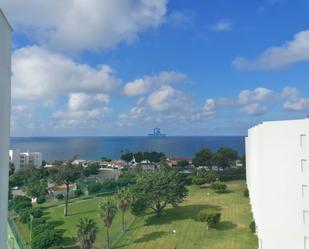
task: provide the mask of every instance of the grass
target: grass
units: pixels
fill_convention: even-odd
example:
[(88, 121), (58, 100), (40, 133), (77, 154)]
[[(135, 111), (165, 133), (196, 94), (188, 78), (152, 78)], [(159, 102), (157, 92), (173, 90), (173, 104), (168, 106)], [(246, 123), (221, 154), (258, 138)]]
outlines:
[[(249, 231), (249, 224), (252, 219), (248, 202), (248, 198), (243, 197), (243, 192), (245, 185), (245, 181), (235, 181), (228, 183), (229, 192), (225, 193), (216, 193), (209, 189), (201, 189), (196, 186), (189, 187), (189, 197), (176, 209), (169, 208), (164, 212), (163, 216), (158, 218), (149, 213), (146, 217), (136, 219), (128, 231), (115, 246), (114, 249), (118, 248), (135, 249), (175, 248), (180, 249), (194, 248), (199, 249), (257, 249), (257, 238)], [(200, 222), (195, 221), (196, 214), (201, 210), (210, 206), (214, 206), (222, 210), (222, 219), (217, 229), (207, 230), (205, 224)], [(174, 235), (172, 230), (177, 230)]]
[[(196, 186), (189, 186), (189, 195), (184, 202), (177, 208), (168, 207), (161, 217), (156, 217), (153, 213), (149, 213), (143, 217), (135, 217), (128, 212), (126, 214), (126, 221), (127, 229), (124, 235), (121, 232), (121, 218), (119, 213), (114, 220), (110, 233), (113, 245), (113, 249), (170, 249), (189, 249), (257, 249), (257, 238), (250, 232), (249, 225), (252, 218), (248, 198), (243, 197), (243, 191), (245, 188), (245, 181), (234, 181), (228, 183), (228, 189), (230, 190), (225, 193), (217, 193), (207, 188), (202, 189)], [(96, 220), (99, 230), (96, 243), (94, 248), (104, 248), (105, 240), (105, 230), (99, 216), (99, 203), (103, 198), (95, 198), (86, 200), (76, 200), (69, 204), (69, 217), (63, 217), (63, 203), (59, 201), (58, 206), (47, 206), (45, 217), (60, 230), (64, 233), (64, 247), (72, 249), (77, 249), (74, 237), (76, 234), (76, 225), (81, 217), (88, 217)], [(222, 219), (217, 229), (206, 230), (206, 224), (196, 221), (195, 218), (199, 211), (211, 206), (219, 208), (222, 212)], [(28, 227), (22, 227), (23, 231)], [(21, 234), (27, 235), (25, 231)], [(172, 232), (176, 229), (176, 233)]]

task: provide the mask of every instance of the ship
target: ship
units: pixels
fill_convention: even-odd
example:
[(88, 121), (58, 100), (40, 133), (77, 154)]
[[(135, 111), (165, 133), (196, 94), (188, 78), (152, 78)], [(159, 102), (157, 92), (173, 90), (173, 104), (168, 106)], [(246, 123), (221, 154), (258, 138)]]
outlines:
[(168, 135), (166, 134), (161, 133), (161, 132), (160, 128), (154, 128), (153, 131), (153, 133), (147, 135), (150, 137), (165, 137)]

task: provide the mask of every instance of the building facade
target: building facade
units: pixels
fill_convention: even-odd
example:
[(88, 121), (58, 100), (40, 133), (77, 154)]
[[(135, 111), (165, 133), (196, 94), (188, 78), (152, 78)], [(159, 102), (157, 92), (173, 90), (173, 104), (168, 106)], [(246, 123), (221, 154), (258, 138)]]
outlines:
[(309, 249), (309, 119), (302, 120), (283, 121), (273, 122), (266, 122), (250, 129), (246, 140), (247, 180), (253, 214), (257, 229), (257, 233), (259, 240), (259, 249)]
[(42, 166), (42, 153), (38, 152), (29, 152), (31, 151), (23, 152), (19, 152), (21, 151), (17, 149), (15, 150), (10, 150), (9, 153), (9, 158), (10, 162), (14, 164), (15, 170), (16, 172), (26, 166), (32, 166), (37, 167), (37, 168)]
[(10, 163), (13, 163), (14, 164), (15, 172), (19, 171), (21, 167), (20, 164), (20, 150), (9, 150), (9, 159)]
[(11, 36), (12, 30), (8, 22), (1, 9), (0, 10), (0, 203), (1, 201), (0, 210), (0, 249), (5, 249), (7, 245), (7, 228), (8, 192), (8, 172), (9, 160), (8, 151), (9, 145), (10, 123), (10, 107), (11, 85), (10, 83), (11, 79)]

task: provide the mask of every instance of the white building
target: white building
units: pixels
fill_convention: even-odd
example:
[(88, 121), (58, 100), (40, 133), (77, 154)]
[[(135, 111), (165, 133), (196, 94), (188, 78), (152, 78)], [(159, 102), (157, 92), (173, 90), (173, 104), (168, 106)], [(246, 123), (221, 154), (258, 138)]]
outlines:
[(246, 141), (247, 175), (248, 188), (250, 193), (250, 200), (254, 217), (257, 227), (257, 232), (259, 239), (259, 249), (309, 249), (309, 119), (299, 120), (271, 122), (267, 122), (250, 129)]
[(0, 10), (0, 203), (1, 201), (0, 210), (0, 249), (5, 249), (7, 245), (7, 227), (8, 191), (8, 172), (9, 160), (8, 151), (9, 145), (10, 123), (10, 107), (11, 85), (10, 83), (11, 79), (11, 36), (12, 30), (8, 22), (1, 9)]
[(9, 150), (9, 159), (10, 163), (13, 163), (14, 164), (15, 172), (16, 172), (21, 169), (20, 164), (20, 150), (16, 149), (17, 150)]
[(9, 159), (11, 163), (14, 163), (15, 171), (16, 172), (20, 169), (25, 167), (26, 166), (32, 166), (37, 167), (37, 168), (42, 166), (42, 153), (38, 152), (29, 152), (31, 151), (24, 152), (20, 152), (20, 150), (10, 150), (9, 153)]
[(42, 153), (38, 152), (32, 152), (29, 151), (25, 152), (21, 152), (20, 155), (20, 167), (22, 168), (26, 166), (30, 166), (41, 167), (42, 165)]

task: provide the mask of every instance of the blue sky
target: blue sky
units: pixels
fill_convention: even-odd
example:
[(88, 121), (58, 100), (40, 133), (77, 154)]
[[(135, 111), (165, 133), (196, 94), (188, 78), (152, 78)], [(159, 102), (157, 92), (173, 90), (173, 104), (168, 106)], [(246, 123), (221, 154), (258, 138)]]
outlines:
[(79, 0), (61, 1), (47, 0), (43, 2), (39, 0), (20, 1), (16, 0), (0, 0), (0, 6), (7, 15), (14, 28), (12, 63), (13, 68), (12, 89), (12, 136), (128, 135), (144, 135), (157, 126), (170, 135), (244, 135), (251, 126), (266, 120), (303, 118), (309, 114), (309, 2), (305, 0), (264, 0), (256, 1), (238, 0), (228, 1), (156, 0), (99, 0), (85, 1)]

